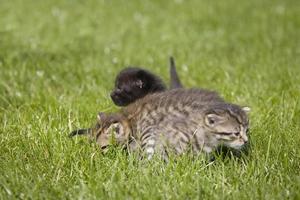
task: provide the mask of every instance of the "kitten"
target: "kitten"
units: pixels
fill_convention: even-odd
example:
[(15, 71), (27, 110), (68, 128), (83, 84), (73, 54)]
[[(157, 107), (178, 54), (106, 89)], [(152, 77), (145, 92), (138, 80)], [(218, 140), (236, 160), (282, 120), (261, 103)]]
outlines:
[[(149, 93), (155, 92), (162, 91), (166, 89), (161, 79), (157, 76), (143, 69), (137, 68), (126, 68), (119, 73), (115, 81), (115, 85), (116, 87), (112, 93), (111, 92), (111, 97), (115, 104), (120, 106), (124, 106), (129, 104), (140, 98), (141, 98)], [(107, 132), (111, 131), (110, 124), (115, 131), (116, 122), (122, 122), (119, 114), (111, 114), (99, 113), (97, 117), (97, 121), (96, 125), (92, 128), (84, 129), (80, 129), (72, 131), (69, 136), (72, 137), (76, 135), (82, 135), (87, 134), (90, 136), (97, 135), (96, 132)], [(170, 57), (170, 89), (182, 87), (180, 80), (177, 73), (174, 58)], [(105, 138), (96, 139), (100, 145), (101, 148), (105, 148), (108, 144), (108, 137), (109, 138), (108, 134), (104, 134), (106, 138)], [(122, 135), (117, 132), (118, 133), (114, 135)], [(103, 142), (106, 139), (107, 141)]]
[(149, 159), (156, 152), (166, 160), (168, 156), (168, 150), (176, 154), (182, 154), (190, 149), (196, 154), (202, 152), (209, 153), (215, 150), (218, 146), (222, 145), (239, 150), (243, 148), (248, 142), (247, 132), (248, 128), (248, 118), (244, 107), (244, 110), (237, 105), (226, 103), (217, 93), (204, 90), (190, 89), (188, 90), (179, 89), (171, 91), (149, 95), (124, 109), (122, 114), (128, 118), (131, 125), (133, 137), (138, 141), (138, 145)]
[(166, 87), (162, 80), (157, 76), (146, 70), (138, 68), (130, 67), (122, 70), (117, 76), (115, 82), (115, 88), (111, 94), (111, 97), (114, 103), (119, 106), (125, 106), (133, 102), (137, 99), (141, 98), (150, 93), (165, 91)]
[(112, 138), (116, 141), (118, 145), (123, 145), (127, 144), (127, 141), (131, 132), (128, 122), (123, 118), (121, 114), (116, 113), (112, 114), (108, 114), (101, 112), (97, 114), (97, 121), (95, 125), (93, 127), (85, 129), (80, 129), (72, 131), (69, 135), (69, 137), (73, 137), (77, 135), (87, 135), (91, 141), (92, 140), (93, 140), (97, 142), (100, 147), (104, 152), (106, 151), (108, 146), (112, 144), (111, 138), (112, 140)]
[[(122, 70), (117, 76), (115, 82), (115, 89), (111, 93), (111, 97), (114, 103), (118, 106), (125, 106), (146, 95), (151, 93), (160, 92), (166, 90), (166, 86), (160, 78), (152, 73), (144, 69), (133, 67), (129, 67)], [(175, 63), (173, 57), (170, 57), (170, 89), (182, 87), (182, 85), (176, 71)]]
[[(168, 160), (169, 153), (173, 153), (179, 155), (191, 150), (196, 155), (203, 152), (208, 154), (215, 150), (221, 145), (235, 149), (242, 150), (246, 145), (248, 141), (247, 131), (248, 125), (247, 109), (225, 102), (217, 93), (205, 90), (191, 89), (177, 89), (159, 93), (151, 94), (137, 101), (123, 109), (118, 115), (120, 116), (113, 126), (118, 128), (111, 131), (102, 131), (110, 129), (104, 125), (99, 125), (107, 128), (99, 130), (96, 135), (97, 142), (101, 145), (100, 142), (105, 143), (109, 143), (107, 139), (113, 135), (123, 134), (123, 136), (117, 136), (123, 140), (116, 139), (116, 142), (123, 145), (127, 144), (128, 149), (134, 151), (141, 150), (150, 160), (155, 153), (161, 156), (164, 160)], [(106, 141), (100, 141), (102, 137)], [(123, 127), (122, 132), (120, 128)]]

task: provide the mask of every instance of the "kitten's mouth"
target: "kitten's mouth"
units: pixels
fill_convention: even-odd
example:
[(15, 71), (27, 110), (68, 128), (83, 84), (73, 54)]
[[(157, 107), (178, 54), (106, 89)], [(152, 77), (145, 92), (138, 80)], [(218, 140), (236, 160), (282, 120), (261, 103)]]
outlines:
[(229, 147), (238, 151), (239, 151), (243, 152), (248, 150), (249, 148), (249, 143), (247, 143), (249, 142), (245, 143), (241, 145), (229, 145)]
[(129, 105), (127, 104), (131, 101), (130, 97), (129, 97), (124, 94), (125, 95), (121, 95), (111, 94), (111, 97), (114, 103), (118, 106), (124, 106)]
[(101, 146), (101, 150), (106, 150), (109, 145), (104, 145), (106, 146)]
[(106, 145), (101, 147), (101, 151), (104, 153), (107, 153), (109, 149), (109, 147), (108, 149), (109, 145)]
[(112, 99), (114, 103), (118, 106), (125, 106), (124, 100), (123, 102), (120, 98), (121, 97), (115, 96), (111, 96)]

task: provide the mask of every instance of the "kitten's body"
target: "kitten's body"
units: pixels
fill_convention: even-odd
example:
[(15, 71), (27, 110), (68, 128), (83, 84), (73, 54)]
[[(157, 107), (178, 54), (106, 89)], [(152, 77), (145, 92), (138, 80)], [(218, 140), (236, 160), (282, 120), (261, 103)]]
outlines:
[[(248, 141), (245, 131), (247, 130), (248, 120), (245, 112), (239, 106), (226, 103), (217, 93), (205, 90), (191, 89), (179, 89), (157, 94), (149, 95), (144, 98), (137, 101), (123, 110), (123, 114), (131, 125), (132, 137), (136, 139), (138, 145), (150, 158), (156, 152), (165, 158), (169, 149), (176, 154), (182, 154), (190, 149), (196, 154), (203, 152), (209, 153), (214, 150), (226, 140), (232, 139), (232, 133), (241, 132), (244, 142)], [(209, 126), (205, 120), (208, 115), (212, 115), (217, 118), (222, 116), (227, 123), (225, 128), (221, 127), (222, 131), (218, 130), (214, 130), (214, 128)], [(236, 148), (243, 146), (242, 142), (241, 145), (236, 146), (232, 145), (231, 147)], [(234, 144), (230, 142), (228, 145)]]
[[(120, 140), (119, 144), (128, 146), (131, 150), (136, 151), (137, 149), (141, 150), (146, 154), (148, 158), (151, 158), (155, 152), (166, 160), (168, 156), (168, 151), (179, 155), (189, 150), (197, 154), (204, 152), (209, 153), (222, 144), (237, 149), (242, 148), (247, 141), (247, 136), (246, 131), (248, 127), (248, 121), (246, 113), (238, 106), (226, 103), (217, 93), (205, 90), (191, 89), (177, 89), (159, 93), (151, 94), (131, 104), (118, 113), (119, 117), (111, 126), (121, 126), (126, 125), (122, 132), (126, 139)], [(107, 128), (103, 128), (94, 135), (99, 143), (98, 138), (110, 134)], [(120, 137), (118, 131), (113, 131), (113, 134)], [(101, 142), (109, 144), (108, 140)], [(100, 125), (103, 122), (99, 121)]]

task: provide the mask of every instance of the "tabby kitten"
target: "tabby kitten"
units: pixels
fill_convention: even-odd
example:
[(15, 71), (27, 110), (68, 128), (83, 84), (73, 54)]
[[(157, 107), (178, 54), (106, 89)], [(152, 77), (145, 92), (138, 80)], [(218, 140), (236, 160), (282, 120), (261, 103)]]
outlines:
[(133, 102), (137, 99), (141, 98), (150, 93), (158, 92), (166, 90), (166, 87), (162, 80), (159, 77), (144, 69), (133, 67), (129, 67), (122, 70), (117, 76), (115, 82), (115, 89), (111, 93), (111, 98), (117, 106), (125, 106)]
[(174, 90), (148, 95), (125, 108), (118, 114), (120, 117), (111, 126), (99, 121), (100, 127), (107, 127), (105, 128), (99, 128), (95, 136), (101, 147), (105, 147), (104, 143), (109, 145), (108, 138), (112, 135), (116, 136), (116, 142), (120, 144), (125, 145), (132, 151), (141, 150), (146, 157), (150, 159), (155, 153), (163, 157), (166, 161), (170, 152), (179, 155), (191, 150), (195, 154), (212, 152), (222, 144), (233, 149), (242, 150), (248, 142), (247, 129), (248, 131), (248, 124), (247, 109), (233, 104), (226, 103), (217, 93), (205, 90), (191, 89), (177, 89)]
[(103, 151), (103, 152), (107, 152), (107, 147), (111, 145), (114, 142), (111, 140), (115, 140), (115, 142), (119, 145), (123, 145), (121, 146), (126, 147), (126, 144), (128, 144), (128, 140), (130, 137), (131, 130), (129, 126), (128, 122), (121, 114), (117, 113), (112, 114), (108, 114), (101, 112), (97, 114), (97, 121), (95, 125), (93, 127), (85, 129), (80, 129), (72, 131), (69, 135), (69, 137), (73, 137), (77, 135), (86, 135), (88, 136), (90, 140), (96, 141), (97, 143)]
[(248, 120), (246, 108), (242, 109), (237, 105), (226, 103), (217, 93), (205, 90), (191, 89), (186, 90), (182, 89), (178, 89), (156, 94), (149, 95), (145, 98), (140, 100), (123, 110), (123, 114), (128, 120), (131, 125), (133, 138), (135, 138), (139, 147), (146, 153), (148, 158), (151, 158), (155, 152), (162, 156), (166, 159), (169, 150), (178, 155), (190, 150), (197, 154), (202, 152), (209, 153), (215, 150), (218, 146), (223, 145), (235, 149), (241, 150), (248, 142), (247, 132), (248, 128)]

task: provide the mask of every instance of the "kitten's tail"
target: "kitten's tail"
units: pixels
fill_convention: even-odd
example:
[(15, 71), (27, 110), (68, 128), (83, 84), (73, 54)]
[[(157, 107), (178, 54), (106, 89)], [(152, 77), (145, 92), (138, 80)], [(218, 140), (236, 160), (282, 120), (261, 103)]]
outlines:
[(92, 129), (90, 128), (86, 129), (80, 129), (72, 131), (69, 135), (69, 137), (73, 137), (77, 135), (81, 135), (90, 134), (92, 133)]
[(176, 68), (175, 62), (173, 57), (171, 55), (170, 60), (170, 89), (180, 88), (184, 88), (183, 87), (177, 73)]

